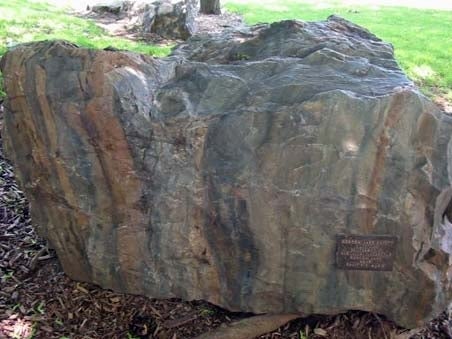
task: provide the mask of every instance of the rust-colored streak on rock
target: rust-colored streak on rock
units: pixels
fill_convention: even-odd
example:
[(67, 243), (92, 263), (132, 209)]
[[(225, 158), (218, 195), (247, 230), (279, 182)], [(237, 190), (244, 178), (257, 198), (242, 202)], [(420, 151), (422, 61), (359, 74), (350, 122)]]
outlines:
[(35, 72), (35, 83), (36, 95), (39, 102), (39, 106), (43, 116), (47, 135), (49, 143), (47, 151), (50, 164), (48, 165), (53, 167), (61, 186), (61, 194), (64, 194), (64, 198), (69, 205), (73, 206), (77, 206), (75, 195), (69, 178), (67, 169), (58, 157), (59, 150), (58, 143), (59, 143), (58, 136), (57, 125), (55, 121), (55, 114), (49, 104), (46, 93), (46, 71), (41, 67), (37, 65)]
[[(384, 177), (385, 171), (385, 165), (387, 157), (387, 153), (390, 141), (390, 135), (389, 137), (390, 130), (394, 128), (400, 119), (400, 115), (403, 110), (403, 105), (406, 93), (402, 92), (394, 95), (389, 105), (388, 110), (385, 114), (384, 123), (381, 131), (376, 143), (377, 148), (370, 177), (370, 181), (367, 190), (367, 196), (378, 205), (379, 195)], [(364, 219), (363, 227), (367, 234), (372, 233), (378, 208), (377, 206), (372, 206), (372, 208), (367, 208)]]
[(203, 226), (205, 222), (205, 211), (197, 206), (193, 212), (193, 217), (195, 225), (194, 228), (196, 233), (193, 237), (192, 246), (194, 251), (198, 252), (196, 256), (199, 261), (205, 265), (205, 271), (204, 275), (200, 281), (203, 291), (209, 290), (213, 292), (210, 295), (206, 297), (209, 301), (215, 304), (220, 304), (225, 302), (223, 299), (224, 297), (221, 292), (221, 276), (217, 265), (214, 265), (215, 259), (212, 248), (207, 240), (206, 231)]
[(136, 174), (134, 167), (134, 162), (123, 129), (112, 105), (113, 90), (111, 86), (106, 85), (106, 77), (109, 72), (125, 63), (131, 64), (124, 56), (115, 57), (115, 54), (104, 52), (97, 56), (90, 67), (87, 78), (87, 83), (93, 98), (87, 103), (83, 119), (85, 127), (93, 142), (94, 149), (99, 161), (101, 172), (100, 176), (104, 178), (110, 194), (109, 211), (111, 218), (111, 231), (116, 233), (116, 241), (119, 271), (125, 289), (134, 292), (142, 291), (143, 287), (137, 277), (142, 270), (142, 258), (148, 254), (145, 249), (146, 233), (145, 229), (147, 222), (144, 213), (137, 208), (142, 192), (142, 184)]
[[(17, 158), (12, 159), (15, 163), (28, 159), (33, 160), (33, 167), (19, 175), (19, 179), (26, 188), (33, 192), (32, 206), (31, 211), (33, 216), (40, 219), (39, 215), (44, 215), (48, 221), (47, 228), (44, 233), (55, 247), (62, 263), (69, 275), (78, 277), (83, 280), (90, 280), (90, 268), (84, 256), (83, 235), (74, 230), (68, 229), (68, 225), (83, 225), (86, 220), (86, 215), (69, 213), (66, 208), (74, 199), (73, 190), (64, 169), (54, 156), (57, 151), (57, 127), (54, 122), (54, 113), (47, 100), (46, 89), (46, 72), (38, 65), (31, 68), (26, 60), (34, 59), (36, 51), (28, 50), (22, 58), (12, 59), (4, 66), (18, 70), (16, 77), (5, 77), (5, 83), (11, 86), (13, 95), (10, 104), (11, 109), (15, 114), (9, 117), (10, 121), (5, 126), (5, 135), (14, 136), (18, 130), (23, 131), (14, 146), (7, 142), (5, 146), (6, 150)], [(45, 178), (52, 178), (58, 181), (58, 190), (65, 195), (56, 200), (53, 190), (54, 190)], [(57, 208), (41, 211), (41, 205), (57, 203)], [(57, 226), (52, 222), (56, 220), (65, 220), (68, 221)], [(45, 125), (38, 124), (40, 114), (44, 117)], [(59, 226), (61, 231), (57, 232), (54, 228)], [(76, 259), (77, 265), (69, 264)]]

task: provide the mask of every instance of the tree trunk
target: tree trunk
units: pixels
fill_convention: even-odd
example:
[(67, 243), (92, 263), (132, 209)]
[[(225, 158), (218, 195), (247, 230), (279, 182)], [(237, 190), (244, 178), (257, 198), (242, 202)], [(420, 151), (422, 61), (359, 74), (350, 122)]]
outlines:
[(200, 0), (200, 12), (204, 14), (215, 14), (217, 15), (221, 13), (220, 8), (220, 0)]

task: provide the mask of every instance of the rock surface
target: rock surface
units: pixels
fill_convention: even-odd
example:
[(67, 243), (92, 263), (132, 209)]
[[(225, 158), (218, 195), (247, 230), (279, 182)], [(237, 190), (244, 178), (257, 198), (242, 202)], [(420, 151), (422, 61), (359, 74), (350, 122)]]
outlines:
[[(286, 313), (334, 313), (349, 309), (367, 310), (385, 314), (404, 326), (415, 326), (450, 306), (452, 270), (451, 206), (452, 190), (452, 117), (444, 114), (416, 90), (395, 62), (392, 48), (364, 29), (333, 16), (324, 22), (308, 23), (287, 21), (220, 35), (193, 37), (168, 58), (158, 59), (130, 53), (88, 50), (60, 41), (20, 45), (7, 53), (1, 63), (7, 94), (4, 135), (6, 152), (16, 167), (21, 184), (30, 200), (32, 217), (41, 232), (53, 245), (66, 273), (74, 279), (93, 282), (114, 290), (163, 298), (204, 299), (235, 311)], [(344, 234), (397, 236), (397, 247), (392, 271), (341, 270), (335, 265), (336, 237)]]
[(152, 33), (168, 39), (181, 39), (186, 40), (194, 33), (196, 26), (196, 17), (198, 9), (196, 0), (141, 0), (129, 1), (125, 0), (123, 1), (114, 1), (109, 3), (93, 6), (92, 12), (102, 15), (113, 15), (126, 29), (140, 32), (144, 34)]
[(113, 0), (115, 1), (110, 1), (102, 3), (97, 4), (93, 6), (92, 5), (91, 11), (100, 14), (110, 13), (111, 14), (119, 15), (125, 3), (125, 1), (119, 1)]

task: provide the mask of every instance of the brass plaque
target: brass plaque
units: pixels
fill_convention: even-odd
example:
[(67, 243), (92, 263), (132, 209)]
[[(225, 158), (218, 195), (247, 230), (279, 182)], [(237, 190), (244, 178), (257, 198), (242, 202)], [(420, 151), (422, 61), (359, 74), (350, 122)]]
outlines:
[(347, 270), (359, 270), (382, 271), (392, 271), (396, 250), (397, 237), (386, 235), (370, 235), (366, 236), (352, 235), (337, 235), (336, 262), (337, 268)]

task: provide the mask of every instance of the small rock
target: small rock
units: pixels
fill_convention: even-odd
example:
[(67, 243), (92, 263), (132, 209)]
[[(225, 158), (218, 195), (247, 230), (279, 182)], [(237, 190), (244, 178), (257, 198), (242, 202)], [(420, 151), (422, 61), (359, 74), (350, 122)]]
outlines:
[(195, 29), (195, 19), (197, 12), (197, 8), (191, 0), (165, 0), (161, 1), (155, 1), (144, 6), (138, 6), (131, 11), (131, 15), (138, 16), (138, 19), (134, 19), (135, 23), (134, 26), (145, 33), (155, 33), (165, 38), (174, 39), (186, 39), (194, 33)]
[(100, 14), (108, 13), (111, 14), (119, 15), (123, 6), (124, 1), (111, 1), (107, 2), (92, 6), (91, 11)]
[(315, 328), (314, 331), (315, 334), (318, 335), (325, 337), (328, 335), (327, 331), (321, 328)]

